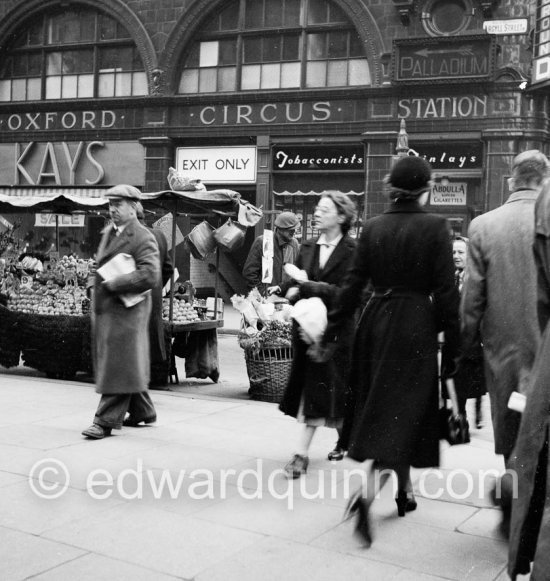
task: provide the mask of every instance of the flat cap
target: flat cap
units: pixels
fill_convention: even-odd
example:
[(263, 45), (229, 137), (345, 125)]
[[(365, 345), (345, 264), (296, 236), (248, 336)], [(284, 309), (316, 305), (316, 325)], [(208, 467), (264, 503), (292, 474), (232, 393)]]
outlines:
[(133, 200), (141, 200), (141, 193), (136, 187), (129, 185), (125, 184), (121, 184), (113, 187), (107, 190), (105, 194), (105, 198), (109, 199), (116, 198), (121, 198)]
[(285, 229), (290, 228), (295, 228), (299, 225), (300, 221), (297, 215), (292, 212), (286, 211), (280, 213), (275, 219), (274, 224), (276, 227)]

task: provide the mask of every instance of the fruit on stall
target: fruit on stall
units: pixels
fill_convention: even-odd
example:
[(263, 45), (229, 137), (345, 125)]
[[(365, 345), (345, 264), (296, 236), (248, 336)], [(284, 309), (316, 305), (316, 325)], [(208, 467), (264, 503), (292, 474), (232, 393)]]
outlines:
[[(177, 324), (183, 324), (195, 322), (200, 320), (196, 309), (191, 304), (184, 300), (178, 299), (173, 300), (173, 322)], [(163, 301), (163, 319), (169, 320), (169, 299), (164, 298)]]
[(29, 314), (52, 315), (67, 315), (80, 316), (86, 313), (86, 309), (88, 301), (85, 288), (79, 287), (67, 289), (54, 284), (50, 285), (33, 284), (30, 288), (21, 287), (18, 292), (11, 292), (8, 297), (7, 306), (10, 310)]

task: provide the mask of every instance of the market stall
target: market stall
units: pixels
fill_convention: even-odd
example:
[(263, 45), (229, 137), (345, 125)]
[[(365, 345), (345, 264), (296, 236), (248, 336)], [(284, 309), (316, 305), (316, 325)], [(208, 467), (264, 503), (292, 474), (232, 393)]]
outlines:
[[(94, 260), (59, 257), (58, 246), (41, 260), (31, 255), (25, 264), (21, 259), (21, 246), (12, 243), (12, 249), (0, 248), (1, 263), (0, 268), (0, 365), (11, 367), (18, 365), (21, 357), (25, 365), (46, 373), (50, 377), (73, 378), (78, 371), (91, 373), (89, 301), (84, 292), (85, 283)], [(213, 299), (216, 306), (211, 314), (205, 302), (197, 301), (187, 292), (180, 292), (181, 286), (172, 278), (163, 313), (165, 321), (166, 339), (171, 355), (166, 368), (154, 371), (174, 382), (178, 382), (175, 356), (181, 356), (186, 358), (186, 375), (192, 377), (210, 377), (216, 382), (219, 374), (217, 366), (217, 328), (223, 326), (223, 318), (217, 307), (217, 283)], [(192, 250), (202, 258), (206, 257), (201, 244), (207, 241), (219, 261), (219, 247), (225, 248), (223, 234), (232, 220), (242, 229), (254, 224), (261, 218), (261, 212), (240, 198), (239, 193), (228, 190), (185, 192), (168, 190), (143, 195), (143, 204), (171, 218), (172, 240), (176, 240), (177, 218), (182, 215), (210, 216), (220, 223), (219, 228), (209, 227), (212, 239), (202, 238), (194, 239), (191, 232), (185, 237)], [(109, 201), (99, 196), (87, 198), (62, 194), (13, 197), (0, 194), (0, 213), (49, 211), (57, 217), (75, 212), (82, 213), (103, 208), (103, 216), (107, 216), (105, 208)], [(175, 264), (176, 244), (171, 244), (172, 264)], [(56, 239), (59, 240), (59, 228), (56, 222)], [(216, 363), (205, 367), (204, 361)]]

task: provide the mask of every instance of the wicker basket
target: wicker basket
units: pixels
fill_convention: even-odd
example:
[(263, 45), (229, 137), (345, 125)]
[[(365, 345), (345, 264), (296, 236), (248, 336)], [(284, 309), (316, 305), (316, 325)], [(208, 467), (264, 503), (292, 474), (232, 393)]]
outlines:
[(246, 365), (250, 383), (249, 395), (255, 400), (278, 403), (281, 401), (289, 378), (292, 360), (292, 347), (266, 347), (259, 350), (248, 349), (244, 349)]

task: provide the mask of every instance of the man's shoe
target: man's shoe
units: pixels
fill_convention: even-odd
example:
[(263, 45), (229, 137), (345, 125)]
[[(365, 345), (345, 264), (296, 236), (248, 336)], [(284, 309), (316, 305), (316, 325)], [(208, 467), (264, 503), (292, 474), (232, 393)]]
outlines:
[(88, 428), (83, 431), (81, 434), (91, 439), (102, 439), (106, 437), (111, 435), (111, 428), (104, 427), (100, 425), (94, 423)]
[(139, 423), (149, 424), (153, 423), (157, 421), (157, 419), (156, 415), (146, 418), (137, 420), (133, 418), (130, 416), (123, 421), (123, 426), (130, 427), (138, 427)]

